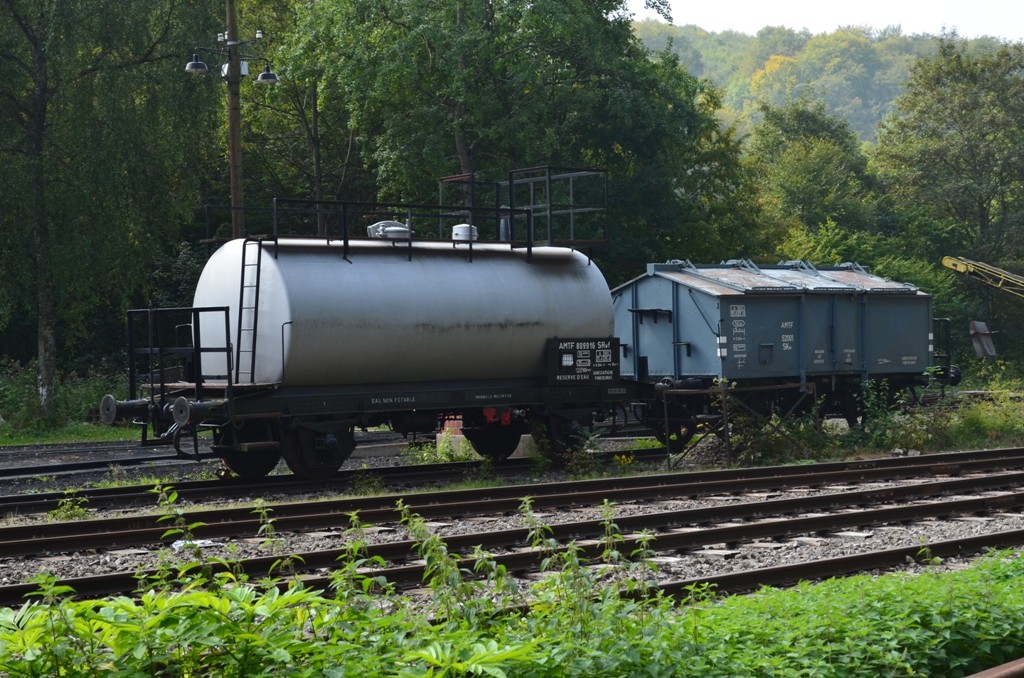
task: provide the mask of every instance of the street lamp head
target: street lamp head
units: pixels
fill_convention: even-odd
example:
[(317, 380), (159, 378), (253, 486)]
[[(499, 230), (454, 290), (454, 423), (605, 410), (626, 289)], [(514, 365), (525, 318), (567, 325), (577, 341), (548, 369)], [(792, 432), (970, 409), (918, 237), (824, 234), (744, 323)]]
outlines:
[(270, 63), (266, 63), (264, 71), (257, 77), (257, 83), (271, 85), (276, 85), (279, 81), (278, 76), (271, 71)]
[(207, 73), (209, 71), (207, 64), (199, 60), (198, 54), (193, 54), (193, 60), (187, 63), (185, 70), (187, 73), (199, 75)]

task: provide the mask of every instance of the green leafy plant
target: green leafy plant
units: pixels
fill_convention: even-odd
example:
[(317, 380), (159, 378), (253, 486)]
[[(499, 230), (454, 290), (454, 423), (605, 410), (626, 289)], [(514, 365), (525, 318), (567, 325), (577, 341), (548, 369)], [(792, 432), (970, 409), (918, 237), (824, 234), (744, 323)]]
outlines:
[(358, 472), (353, 475), (353, 490), (356, 495), (361, 496), (376, 496), (384, 493), (386, 489), (379, 475), (375, 473), (368, 467), (364, 466)]
[(635, 462), (635, 456), (632, 454), (625, 453), (621, 454), (617, 454), (613, 455), (613, 461), (619, 470), (626, 470), (633, 466)]
[(477, 589), (468, 578), (472, 573), (465, 570), (460, 565), (462, 559), (459, 555), (450, 553), (444, 541), (431, 532), (422, 518), (414, 514), (400, 501), (398, 505), (402, 523), (416, 542), (415, 550), (425, 563), (424, 574), (425, 583), (433, 592), (433, 604), (442, 618), (447, 619), (474, 615)]
[(261, 499), (257, 499), (254, 503), (254, 507), (252, 513), (258, 516), (260, 523), (259, 527), (257, 531), (257, 536), (262, 538), (261, 546), (275, 552), (279, 552), (283, 550), (287, 542), (278, 535), (275, 526), (275, 520), (273, 517), (273, 508), (269, 506)]
[[(339, 560), (331, 595), (304, 587), (300, 581), (236, 582), (224, 587), (197, 576), (184, 575), (179, 590), (148, 588), (135, 596), (78, 601), (50, 575), (39, 575), (34, 599), (17, 608), (0, 608), (0, 666), (11, 676), (160, 675), (273, 675), (518, 676), (669, 675), (684, 678), (720, 678), (739, 675), (821, 676), (831, 678), (871, 678), (882, 675), (968, 675), (1024, 655), (1024, 640), (1019, 631), (1024, 621), (1024, 556), (1018, 551), (993, 552), (966, 569), (945, 573), (932, 568), (918, 574), (869, 575), (802, 584), (787, 590), (766, 588), (751, 595), (721, 597), (707, 583), (690, 586), (676, 602), (651, 590), (649, 597), (622, 597), (615, 586), (599, 586), (573, 547), (547, 562), (544, 575), (525, 594), (500, 581), (507, 575), (484, 554), (475, 554), (480, 585), (474, 584), (438, 543), (429, 544), (424, 555), (440, 558), (430, 577), (431, 594), (449, 598), (439, 604), (415, 602), (378, 582), (371, 572), (380, 561), (366, 558), (360, 534), (366, 528), (352, 515), (350, 550)], [(533, 516), (529, 521), (541, 549), (550, 550), (548, 532)], [(426, 526), (409, 515), (409, 528), (425, 537)], [(515, 611), (502, 610), (503, 604), (529, 602)]]
[(158, 496), (158, 504), (164, 513), (157, 518), (157, 523), (169, 523), (169, 526), (162, 535), (162, 539), (177, 537), (179, 542), (193, 554), (198, 561), (203, 560), (202, 550), (195, 537), (195, 530), (205, 525), (202, 521), (188, 521), (186, 511), (176, 503), (178, 499), (178, 494), (172, 486), (158, 485), (149, 491)]
[(422, 661), (428, 668), (428, 675), (447, 676), (482, 675), (503, 676), (507, 674), (499, 668), (511, 662), (532, 661), (543, 657), (537, 649), (539, 641), (528, 642), (523, 644), (501, 645), (495, 640), (489, 640), (473, 643), (469, 648), (450, 641), (441, 640), (433, 642), (426, 647), (407, 653), (407, 659)]
[(601, 561), (607, 564), (617, 564), (622, 561), (623, 555), (620, 548), (623, 542), (623, 537), (614, 521), (615, 513), (615, 504), (605, 499), (599, 507), (601, 514), (601, 521), (604, 532), (598, 541), (602, 549), (601, 554)]
[(410, 443), (402, 454), (414, 463), (443, 463), (474, 460), (479, 458), (469, 442), (463, 437), (456, 446), (455, 439), (449, 431), (445, 430), (437, 436), (435, 442), (424, 442)]
[(651, 437), (644, 437), (642, 438), (637, 438), (631, 442), (631, 446), (635, 449), (643, 450), (650, 449), (657, 449), (665, 446), (655, 438)]
[(87, 518), (89, 514), (86, 507), (88, 503), (88, 498), (79, 495), (73, 490), (66, 491), (64, 497), (58, 501), (57, 507), (47, 513), (51, 519), (63, 521), (80, 520)]
[(384, 559), (379, 556), (368, 556), (364, 535), (367, 525), (360, 520), (357, 511), (349, 514), (349, 526), (346, 533), (345, 550), (338, 560), (339, 567), (335, 568), (331, 574), (332, 587), (335, 591), (338, 598), (353, 604), (375, 607), (365, 596), (372, 592), (379, 593), (378, 604), (382, 606), (388, 604), (384, 596), (393, 592), (395, 588), (382, 577), (372, 575), (372, 569), (386, 565)]
[(922, 540), (921, 543), (922, 544), (916, 555), (916, 559), (920, 562), (930, 565), (935, 566), (941, 565), (942, 561), (940, 557), (934, 555), (926, 540)]
[(636, 547), (630, 554), (629, 561), (629, 570), (625, 579), (625, 590), (632, 593), (637, 593), (649, 598), (658, 585), (655, 577), (658, 571), (658, 566), (652, 559), (655, 554), (652, 545), (656, 539), (655, 533), (645, 529), (637, 536)]

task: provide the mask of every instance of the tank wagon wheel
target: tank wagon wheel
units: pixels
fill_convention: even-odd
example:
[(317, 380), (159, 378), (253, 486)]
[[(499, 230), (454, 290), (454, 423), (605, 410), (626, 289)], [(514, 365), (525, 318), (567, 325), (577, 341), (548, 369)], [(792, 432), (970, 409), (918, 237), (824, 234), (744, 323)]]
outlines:
[[(241, 478), (248, 480), (254, 480), (264, 477), (276, 467), (281, 457), (280, 449), (272, 423), (263, 421), (244, 422), (240, 428), (228, 426), (218, 429), (214, 435), (214, 444), (222, 461), (231, 471)], [(244, 451), (236, 449), (239, 444), (265, 443), (265, 446), (255, 446)]]
[(296, 427), (286, 433), (283, 442), (283, 455), (289, 468), (295, 475), (310, 480), (326, 480), (334, 476), (345, 461), (349, 458), (355, 447), (354, 430), (350, 428), (330, 433), (321, 433), (304, 427)]
[(502, 461), (508, 459), (515, 451), (519, 445), (523, 431), (519, 426), (491, 426), (472, 429), (463, 428), (462, 433), (471, 444), (474, 450), (482, 456), (495, 461)]

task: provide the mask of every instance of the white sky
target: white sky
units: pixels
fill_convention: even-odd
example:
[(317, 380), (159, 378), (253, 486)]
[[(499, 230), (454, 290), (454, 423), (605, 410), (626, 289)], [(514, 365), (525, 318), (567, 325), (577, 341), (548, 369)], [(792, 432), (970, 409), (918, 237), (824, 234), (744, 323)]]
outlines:
[[(671, 0), (673, 24), (678, 26), (693, 24), (712, 32), (731, 30), (753, 35), (765, 26), (785, 26), (795, 30), (808, 29), (812, 34), (829, 33), (843, 26), (864, 26), (879, 30), (891, 25), (899, 25), (905, 35), (922, 34), (938, 35), (945, 29), (955, 29), (962, 38), (970, 38), (986, 35), (1015, 42), (1024, 40), (1024, 1), (1019, 0), (727, 0), (723, 3), (706, 0)], [(644, 9), (644, 0), (629, 0), (628, 6), (635, 19), (658, 18), (653, 12)]]

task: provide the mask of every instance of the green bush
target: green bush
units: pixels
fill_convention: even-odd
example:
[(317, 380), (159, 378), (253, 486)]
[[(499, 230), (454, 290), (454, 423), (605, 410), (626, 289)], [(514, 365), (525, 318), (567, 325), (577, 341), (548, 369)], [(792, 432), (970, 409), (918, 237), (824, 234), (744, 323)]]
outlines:
[(480, 459), (473, 449), (471, 444), (463, 438), (456, 444), (455, 438), (447, 431), (443, 431), (434, 441), (418, 442), (411, 442), (402, 452), (402, 457), (413, 463), (421, 464), (432, 463), (447, 463)]
[(861, 394), (866, 415), (859, 427), (832, 426), (820, 421), (814, 414), (792, 415), (784, 419), (775, 416), (768, 422), (740, 415), (732, 417), (733, 445), (738, 451), (736, 461), (744, 465), (793, 463), (804, 460), (824, 460), (850, 454), (889, 452), (896, 448), (929, 451), (1016, 446), (1024, 444), (1024, 385), (1007, 371), (992, 366), (986, 389), (948, 390), (944, 393), (932, 387), (926, 395), (919, 391), (917, 400), (928, 404), (906, 404), (904, 394), (894, 398), (885, 383), (873, 384)]
[[(420, 541), (420, 555), (427, 564), (424, 583), (429, 596), (413, 600), (397, 594), (372, 575), (381, 561), (367, 558), (358, 540), (350, 541), (349, 553), (336, 567), (331, 595), (302, 588), (300, 583), (260, 586), (225, 575), (214, 581), (188, 580), (181, 591), (149, 590), (136, 597), (80, 601), (61, 600), (67, 591), (43, 578), (40, 598), (17, 609), (0, 609), (0, 665), (8, 676), (353, 676), (701, 676), (812, 676), (844, 678), (887, 676), (963, 676), (1024, 655), (1024, 560), (1018, 552), (998, 553), (958, 572), (861, 576), (717, 600), (707, 587), (694, 587), (681, 604), (661, 596), (621, 597), (618, 590), (623, 581), (642, 593), (654, 565), (621, 558), (619, 531), (608, 517), (604, 554), (596, 564), (581, 562), (578, 550), (555, 551), (549, 530), (524, 507), (534, 549), (545, 555), (546, 575), (526, 595), (487, 554), (477, 553), (472, 574), (418, 518), (405, 511), (404, 524)], [(510, 611), (509, 605), (526, 605), (526, 612)]]
[(790, 591), (766, 590), (755, 596), (730, 598), (706, 613), (702, 623), (707, 637), (700, 659), (685, 675), (727, 675), (726, 667), (736, 675), (878, 676), (883, 675), (933, 676), (963, 676), (1024, 655), (1024, 639), (1018, 632), (1023, 615), (1024, 587), (1019, 580), (1024, 564), (1019, 554), (1007, 553), (986, 559), (971, 569), (954, 573), (913, 575), (864, 576), (829, 581), (818, 585), (804, 584)]
[(23, 367), (16, 362), (5, 357), (0, 359), (0, 415), (7, 426), (19, 429), (23, 428), (30, 422), (37, 420), (42, 416), (39, 409), (35, 370), (30, 367)]
[(835, 438), (830, 437), (814, 413), (794, 415), (784, 419), (774, 414), (767, 422), (742, 414), (732, 417), (733, 431), (739, 431), (739, 436), (733, 439), (734, 449), (738, 449), (735, 460), (741, 465), (771, 465), (824, 460), (833, 457), (837, 450)]

